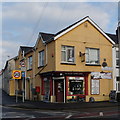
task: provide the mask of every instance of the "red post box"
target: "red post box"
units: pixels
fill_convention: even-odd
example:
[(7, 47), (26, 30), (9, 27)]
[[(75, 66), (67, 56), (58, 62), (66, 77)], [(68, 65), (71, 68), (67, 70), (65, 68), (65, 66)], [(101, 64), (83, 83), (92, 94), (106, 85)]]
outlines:
[(36, 92), (39, 93), (40, 93), (40, 86), (36, 86)]

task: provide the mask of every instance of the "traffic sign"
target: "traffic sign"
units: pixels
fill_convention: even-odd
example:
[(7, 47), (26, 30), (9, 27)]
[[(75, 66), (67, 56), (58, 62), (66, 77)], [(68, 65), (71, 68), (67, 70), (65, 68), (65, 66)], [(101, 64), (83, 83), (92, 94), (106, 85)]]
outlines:
[(25, 62), (23, 61), (20, 62), (21, 67), (25, 67)]
[(12, 74), (13, 79), (21, 79), (21, 71), (19, 70), (14, 70), (13, 69)]
[(25, 71), (23, 71), (21, 73), (23, 78), (24, 76), (25, 78)]

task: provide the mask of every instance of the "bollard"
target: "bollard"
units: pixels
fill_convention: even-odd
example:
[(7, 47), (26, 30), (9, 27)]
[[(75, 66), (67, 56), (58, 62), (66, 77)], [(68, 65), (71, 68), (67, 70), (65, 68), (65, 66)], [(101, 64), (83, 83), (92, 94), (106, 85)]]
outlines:
[(22, 92), (23, 96), (22, 94), (23, 98), (23, 104), (24, 102), (24, 91)]
[(18, 101), (18, 93), (16, 89), (16, 104)]
[(99, 112), (99, 116), (103, 116), (103, 112)]

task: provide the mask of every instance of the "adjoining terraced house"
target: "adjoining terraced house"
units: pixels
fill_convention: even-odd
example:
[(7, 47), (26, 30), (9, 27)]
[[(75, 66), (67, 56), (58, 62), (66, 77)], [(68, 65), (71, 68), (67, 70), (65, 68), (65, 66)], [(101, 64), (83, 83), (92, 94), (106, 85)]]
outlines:
[(120, 29), (120, 27), (118, 27), (117, 26), (116, 34), (109, 34), (107, 33), (110, 38), (115, 42), (115, 46), (114, 44), (112, 50), (113, 48), (113, 89), (116, 91), (117, 95), (117, 101), (119, 99), (120, 102), (120, 76), (119, 72), (120, 74), (119, 68), (120, 70), (120, 66), (119, 51), (119, 42), (118, 37), (120, 30), (118, 30), (118, 28)]
[(26, 78), (24, 84), (19, 82), (19, 84), (22, 84), (25, 91), (25, 99), (33, 99), (34, 95), (36, 95), (38, 100), (54, 102), (63, 102), (78, 101), (84, 101), (88, 102), (92, 96), (96, 101), (102, 101), (109, 100), (109, 94), (113, 87), (112, 72), (107, 70), (103, 70), (102, 68), (107, 66), (108, 67), (112, 67), (112, 46), (115, 44), (108, 35), (104, 33), (102, 29), (92, 20), (87, 16), (81, 20), (69, 26), (55, 34), (42, 33), (40, 32), (35, 46), (31, 48), (26, 53), (23, 49), (20, 53), (19, 51), (18, 59), (16, 62), (16, 70), (23, 58), (25, 62), (26, 70)]

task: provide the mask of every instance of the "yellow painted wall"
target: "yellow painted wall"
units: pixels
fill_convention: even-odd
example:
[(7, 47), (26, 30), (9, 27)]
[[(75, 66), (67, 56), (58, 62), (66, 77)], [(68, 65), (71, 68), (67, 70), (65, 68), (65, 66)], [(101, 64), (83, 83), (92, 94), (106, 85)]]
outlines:
[[(102, 63), (104, 60), (105, 57), (108, 65), (108, 67), (112, 67), (112, 44), (94, 27), (88, 22), (88, 21), (80, 25), (74, 29), (65, 34), (59, 38), (55, 41), (55, 45), (56, 53), (55, 52), (56, 58), (56, 69), (54, 70), (59, 71), (82, 71), (97, 72), (101, 72), (101, 66), (87, 66), (86, 67), (85, 62), (81, 62), (81, 57), (79, 57), (79, 52), (85, 53), (85, 49), (86, 47), (93, 48), (99, 48), (100, 50), (100, 65), (102, 65)], [(112, 80), (104, 79), (100, 79), (100, 94), (98, 95), (91, 95), (90, 91), (91, 83), (90, 85), (90, 80), (91, 78), (89, 74), (88, 83), (88, 89), (89, 94), (86, 99), (88, 101), (91, 96), (95, 98), (95, 100), (99, 101), (102, 100), (108, 100), (109, 98), (109, 96), (108, 96), (113, 87)], [(74, 46), (75, 54), (75, 65), (63, 64), (61, 64), (61, 45), (72, 46)], [(85, 27), (85, 24), (87, 24), (87, 27)], [(105, 94), (105, 96), (102, 95)]]
[(9, 83), (9, 87), (10, 91), (9, 89), (10, 95), (10, 96), (14, 96), (15, 94), (15, 80), (10, 80)]
[[(39, 40), (37, 47), (37, 51), (36, 49), (35, 54), (36, 58), (35, 56), (36, 65), (35, 70), (37, 74), (40, 70), (41, 72), (41, 73), (50, 71), (54, 71), (55, 69), (55, 42), (54, 41), (46, 45), (47, 46), (43, 45), (43, 44), (41, 40)], [(41, 51), (44, 50), (45, 56), (45, 62), (44, 63), (46, 67), (41, 71), (42, 68), (39, 68), (38, 65), (38, 53)]]
[[(88, 22), (87, 21), (88, 26), (87, 29), (84, 25), (84, 23), (79, 26), (76, 28), (72, 30), (66, 34), (62, 36), (55, 41), (56, 55), (56, 71), (61, 71), (59, 70), (67, 71), (71, 70), (72, 71), (101, 71), (101, 67), (99, 66), (85, 66), (85, 62), (81, 62), (81, 58), (79, 56), (79, 52), (85, 53), (85, 49), (86, 47), (95, 48), (100, 48), (100, 64), (102, 64), (104, 58), (106, 58), (107, 62), (109, 67), (112, 67), (112, 44), (99, 32)], [(75, 64), (77, 65), (69, 65), (61, 64), (61, 45), (74, 46), (75, 48)]]

